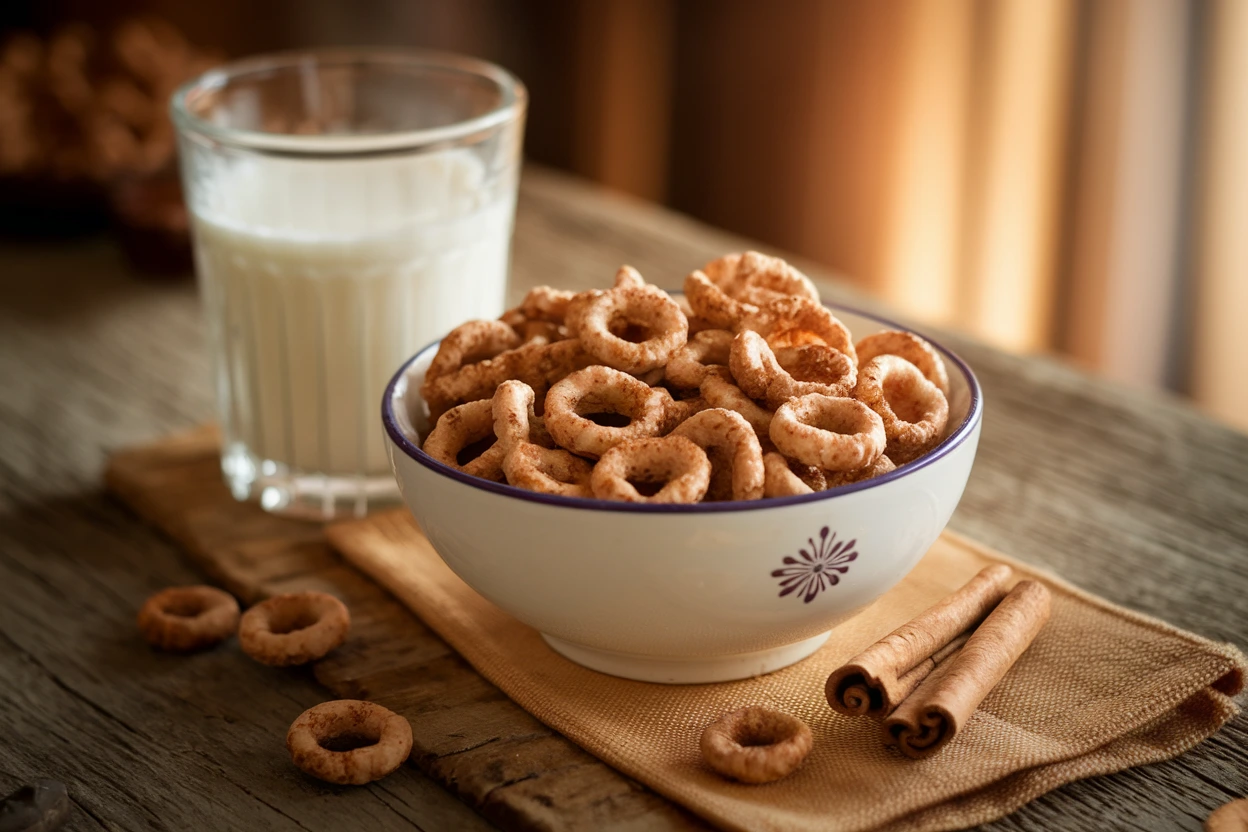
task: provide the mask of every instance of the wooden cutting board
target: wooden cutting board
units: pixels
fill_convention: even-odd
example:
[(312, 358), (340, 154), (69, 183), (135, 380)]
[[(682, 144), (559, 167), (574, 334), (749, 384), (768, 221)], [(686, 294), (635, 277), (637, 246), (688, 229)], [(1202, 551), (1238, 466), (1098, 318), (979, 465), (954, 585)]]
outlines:
[(144, 519), (172, 538), (205, 573), (247, 605), (277, 593), (315, 589), (335, 594), (350, 606), (353, 624), (349, 642), (313, 666), (316, 678), (334, 697), (370, 699), (409, 718), (415, 739), (411, 762), (500, 827), (517, 830), (612, 829), (703, 829), (702, 822), (634, 781), (624, 777), (530, 716), (484, 679), (402, 604), (342, 560), (327, 542), (321, 525), (276, 517), (230, 496), (220, 474), (217, 431), (204, 428), (112, 455), (105, 473), (106, 486)]

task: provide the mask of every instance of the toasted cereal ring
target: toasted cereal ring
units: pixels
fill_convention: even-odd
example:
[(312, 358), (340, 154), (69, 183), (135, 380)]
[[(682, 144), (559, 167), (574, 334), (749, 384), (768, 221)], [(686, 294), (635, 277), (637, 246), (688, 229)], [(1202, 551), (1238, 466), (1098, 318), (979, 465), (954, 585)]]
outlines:
[(772, 382), (782, 371), (770, 347), (762, 336), (753, 331), (745, 330), (735, 336), (730, 349), (729, 367), (733, 377), (743, 392), (752, 399), (761, 400), (765, 398)]
[[(575, 453), (592, 458), (600, 457), (613, 447), (627, 440), (663, 435), (674, 426), (676, 415), (671, 406), (672, 399), (665, 390), (653, 388), (623, 372), (599, 365), (594, 365), (572, 373), (552, 387), (546, 397), (545, 422), (547, 430), (560, 446)], [(625, 426), (599, 424), (586, 417), (593, 414), (618, 414), (630, 420)]]
[(512, 447), (503, 459), (502, 468), (510, 485), (536, 492), (574, 497), (593, 497), (590, 481), (593, 466), (589, 461), (561, 449), (546, 449), (529, 442), (520, 442)]
[(853, 471), (872, 465), (885, 450), (886, 437), (882, 418), (863, 403), (850, 398), (832, 397), (819, 394), (809, 394), (789, 401), (777, 409), (771, 422), (769, 435), (776, 447), (787, 456), (828, 471)]
[(819, 343), (832, 347), (847, 355), (856, 366), (858, 361), (849, 330), (828, 308), (806, 298), (798, 297), (789, 297), (775, 300), (760, 308), (756, 314), (746, 316), (739, 325), (739, 329), (756, 331), (764, 337), (773, 348)]
[(679, 424), (670, 435), (688, 438), (704, 450), (711, 464), (711, 477), (705, 498), (710, 501), (733, 500), (754, 500), (762, 497), (764, 488), (764, 471), (761, 447), (751, 425), (737, 412), (721, 408), (702, 410)]
[(763, 458), (764, 468), (764, 496), (768, 498), (809, 494), (814, 492), (813, 488), (791, 471), (788, 459), (781, 454), (775, 451), (764, 454)]
[(946, 367), (938, 352), (930, 343), (911, 332), (895, 330), (888, 330), (864, 337), (856, 345), (859, 363), (864, 364), (877, 356), (886, 354), (899, 356), (913, 364), (947, 397), (949, 392), (949, 380)]
[(730, 356), (730, 368), (741, 389), (752, 398), (764, 400), (769, 408), (775, 408), (792, 398), (814, 393), (830, 396), (851, 396), (857, 371), (848, 358), (834, 348), (821, 344), (808, 344), (801, 347), (781, 347), (792, 370), (785, 367), (771, 347), (759, 333), (744, 329), (733, 340)]
[(465, 366), (489, 359), (520, 345), (521, 339), (513, 327), (503, 321), (471, 320), (455, 328), (442, 339), (437, 352), (426, 373), (424, 385), (429, 385), (437, 379), (456, 371)]
[[(606, 452), (594, 467), (591, 477), (591, 486), (595, 497), (608, 500), (655, 503), (696, 503), (704, 497), (710, 482), (711, 465), (704, 451), (689, 439), (679, 436), (632, 439), (617, 445)], [(643, 496), (631, 481), (663, 485), (651, 496)]]
[(869, 407), (881, 417), (887, 439), (887, 454), (895, 463), (904, 464), (924, 454), (939, 442), (948, 420), (948, 402), (937, 386), (926, 379), (914, 364), (896, 355), (878, 355), (860, 369), (855, 397)]
[(576, 293), (547, 286), (537, 286), (530, 290), (522, 300), (519, 310), (528, 321), (540, 321), (558, 324), (564, 323), (569, 303)]
[(410, 754), (413, 741), (412, 729), (407, 719), (377, 704), (360, 700), (337, 700), (319, 704), (303, 712), (291, 725), (286, 738), (286, 745), (294, 764), (305, 773), (325, 781), (342, 785), (361, 785), (383, 778), (400, 767)]
[(139, 611), (137, 619), (140, 632), (148, 643), (162, 650), (174, 652), (189, 652), (205, 649), (226, 640), (237, 630), (240, 614), (238, 603), (230, 594), (214, 587), (200, 585), (167, 588), (149, 597)]
[(683, 288), (685, 296), (695, 316), (718, 329), (735, 330), (743, 319), (758, 312), (758, 307), (738, 301), (730, 297), (703, 272), (696, 270), (686, 277)]
[(838, 472), (829, 474), (826, 479), (826, 488), (829, 489), (845, 485), (864, 481), (895, 470), (896, 466), (886, 454), (880, 456), (872, 465), (858, 471)]
[(456, 371), (422, 386), (422, 393), (431, 411), (431, 418), (436, 420), (453, 406), (492, 397), (499, 384), (510, 379), (521, 379), (533, 387), (538, 398), (537, 406), (540, 411), (545, 392), (551, 384), (575, 370), (591, 364), (593, 360), (584, 352), (578, 339), (569, 339), (552, 343), (536, 340), (481, 362), (463, 367)]
[(675, 386), (688, 389), (698, 389), (706, 376), (708, 368), (712, 366), (728, 366), (734, 336), (730, 331), (715, 329), (702, 331), (693, 335), (682, 348), (675, 351), (667, 364), (665, 378)]
[[(570, 307), (568, 319), (570, 330), (579, 338), (585, 350), (604, 365), (630, 373), (640, 374), (665, 365), (671, 354), (686, 343), (688, 326), (686, 318), (673, 300), (664, 293), (643, 288), (613, 289)], [(641, 340), (631, 341), (616, 332), (626, 335), (635, 327)]]
[(463, 464), (459, 463), (459, 455), (471, 446), (488, 438), (496, 439), (492, 399), (483, 399), (451, 408), (440, 417), (434, 429), (425, 439), (423, 450), (436, 460), (471, 475), (502, 482), (502, 460), (507, 448), (495, 440), (480, 454)]
[(851, 396), (855, 387), (857, 374), (856, 366), (846, 355), (833, 347), (820, 344), (809, 344), (797, 347), (781, 347), (773, 352), (781, 370), (771, 382), (765, 398), (769, 406), (775, 408), (788, 399), (812, 393), (819, 393), (832, 396)]
[(699, 741), (703, 758), (712, 769), (724, 776), (741, 782), (754, 784), (770, 782), (783, 778), (797, 769), (807, 757), (813, 746), (812, 732), (806, 724), (793, 716), (759, 706), (749, 706), (727, 714), (706, 727)]
[(635, 288), (639, 289), (646, 288), (648, 285), (644, 279), (636, 269), (629, 265), (622, 265), (617, 272), (614, 281), (613, 288), (617, 289), (626, 288)]
[(506, 324), (512, 328), (520, 338), (524, 337), (524, 327), (528, 323), (528, 319), (518, 307), (505, 311), (497, 320)]
[(520, 335), (524, 343), (529, 343), (540, 340), (544, 343), (551, 343), (570, 338), (570, 334), (565, 326), (545, 321), (532, 320), (526, 321), (520, 330)]
[(708, 373), (700, 388), (701, 395), (711, 406), (731, 410), (742, 415), (751, 426), (762, 443), (770, 443), (770, 426), (773, 414), (752, 400), (724, 374)]
[(333, 596), (323, 592), (305, 591), (274, 596), (250, 608), (243, 614), (239, 628), (239, 643), (244, 653), (263, 664), (282, 667), (304, 664), (321, 658), (344, 642), (350, 627), (350, 614), (345, 605)]
[(546, 433), (541, 419), (534, 413), (535, 392), (528, 384), (518, 380), (509, 380), (499, 385), (491, 401), (494, 433), (498, 446), (505, 456), (516, 444), (532, 442), (542, 445)]
[(673, 425), (679, 425), (701, 412), (711, 409), (712, 405), (699, 395), (689, 398), (679, 399), (673, 398), (669, 408), (674, 414), (669, 422)]
[(801, 297), (820, 303), (820, 298), (817, 289), (807, 277), (782, 259), (750, 251), (731, 259), (721, 258), (724, 263), (722, 270), (708, 264), (706, 268), (714, 281), (731, 297), (739, 301), (759, 306), (781, 298), (790, 297)]

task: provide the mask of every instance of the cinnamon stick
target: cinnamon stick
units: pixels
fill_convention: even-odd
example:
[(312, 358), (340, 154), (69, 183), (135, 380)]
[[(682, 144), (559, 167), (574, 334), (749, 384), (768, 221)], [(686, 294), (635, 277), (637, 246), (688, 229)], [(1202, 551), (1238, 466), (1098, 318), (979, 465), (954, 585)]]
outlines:
[(981, 570), (974, 578), (957, 591), (865, 650), (829, 676), (825, 686), (825, 693), (830, 706), (837, 711), (849, 716), (868, 715), (882, 719), (892, 712), (938, 666), (961, 648), (970, 636), (970, 631), (1004, 598), (1012, 571), (1005, 565), (994, 565)]
[(897, 745), (906, 756), (917, 759), (933, 754), (951, 740), (966, 723), (983, 700), (1030, 645), (1050, 616), (1051, 595), (1044, 585), (1029, 579), (1018, 583), (969, 637), (962, 649), (937, 672), (929, 675), (884, 721), (885, 742)]

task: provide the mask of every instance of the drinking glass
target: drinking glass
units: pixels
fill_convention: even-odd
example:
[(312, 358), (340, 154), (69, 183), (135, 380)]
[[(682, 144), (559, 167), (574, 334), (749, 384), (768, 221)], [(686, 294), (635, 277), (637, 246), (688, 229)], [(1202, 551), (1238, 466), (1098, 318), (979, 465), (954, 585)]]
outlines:
[(187, 202), (191, 214), (196, 265), (212, 354), (223, 443), (221, 463), (226, 482), (236, 499), (256, 499), (269, 511), (320, 518), (359, 514), (397, 497), (377, 415), (386, 380), (405, 358), (465, 319), (498, 317), (503, 310), (527, 95), (518, 80), (497, 66), (465, 57), (417, 51), (351, 49), (287, 53), (248, 59), (210, 71), (177, 91), (172, 102)]

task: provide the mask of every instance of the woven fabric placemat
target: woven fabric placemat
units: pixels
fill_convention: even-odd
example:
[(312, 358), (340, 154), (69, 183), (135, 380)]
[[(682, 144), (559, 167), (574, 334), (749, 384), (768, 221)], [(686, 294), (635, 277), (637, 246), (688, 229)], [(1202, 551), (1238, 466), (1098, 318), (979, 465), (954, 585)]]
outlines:
[[(951, 533), (945, 533), (907, 578), (868, 609), (838, 627), (825, 647), (794, 666), (754, 679), (706, 685), (669, 686), (624, 680), (587, 670), (555, 654), (535, 632), (478, 595), (447, 568), (405, 510), (329, 527), (328, 537), (350, 562), (387, 588), (519, 705), (599, 758), (723, 828), (758, 830), (939, 830), (960, 828), (996, 819), (1065, 782), (1177, 756), (1213, 734), (1238, 711), (1232, 697), (1242, 689), (1246, 660), (1234, 646), (1216, 643), (1114, 605)], [(987, 564), (1002, 562), (1014, 567), (1018, 576), (1042, 579), (1054, 593), (1052, 618), (1028, 651), (990, 695), (954, 742), (928, 760), (912, 761), (883, 745), (877, 721), (834, 714), (824, 700), (823, 683), (833, 668), (959, 586)], [(698, 740), (704, 727), (725, 712), (750, 704), (771, 706), (802, 718), (814, 731), (814, 749), (802, 768), (784, 780), (762, 786), (739, 785), (716, 776), (701, 760)]]

